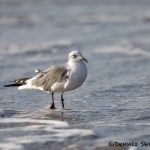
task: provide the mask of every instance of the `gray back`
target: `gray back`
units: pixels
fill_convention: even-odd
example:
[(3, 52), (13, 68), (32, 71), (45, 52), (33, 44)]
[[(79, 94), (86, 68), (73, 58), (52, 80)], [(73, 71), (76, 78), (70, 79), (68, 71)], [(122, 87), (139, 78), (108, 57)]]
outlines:
[(68, 78), (67, 75), (68, 70), (66, 65), (55, 65), (50, 68), (42, 72), (39, 72), (35, 77), (34, 75), (35, 80), (32, 81), (32, 85), (35, 85), (37, 87), (43, 87), (44, 90), (47, 91), (51, 92), (51, 87), (54, 83), (58, 82), (62, 82), (66, 80)]

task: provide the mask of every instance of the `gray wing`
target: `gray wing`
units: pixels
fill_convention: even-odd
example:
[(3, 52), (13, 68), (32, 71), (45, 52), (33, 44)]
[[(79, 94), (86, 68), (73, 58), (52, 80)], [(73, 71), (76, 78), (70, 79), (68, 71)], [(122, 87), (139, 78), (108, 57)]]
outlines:
[(33, 77), (36, 79), (32, 80), (32, 85), (36, 86), (37, 87), (43, 87), (43, 90), (51, 92), (51, 86), (56, 82), (61, 82), (65, 81), (68, 77), (67, 76), (68, 68), (67, 70), (67, 65), (55, 65), (42, 72), (40, 72), (35, 76)]

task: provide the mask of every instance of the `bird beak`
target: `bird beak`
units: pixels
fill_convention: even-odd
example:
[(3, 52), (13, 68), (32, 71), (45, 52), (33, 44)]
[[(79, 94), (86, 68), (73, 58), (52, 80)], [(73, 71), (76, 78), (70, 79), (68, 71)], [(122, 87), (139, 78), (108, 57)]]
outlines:
[(82, 56), (81, 55), (81, 60), (82, 60), (87, 63), (88, 63), (88, 60)]

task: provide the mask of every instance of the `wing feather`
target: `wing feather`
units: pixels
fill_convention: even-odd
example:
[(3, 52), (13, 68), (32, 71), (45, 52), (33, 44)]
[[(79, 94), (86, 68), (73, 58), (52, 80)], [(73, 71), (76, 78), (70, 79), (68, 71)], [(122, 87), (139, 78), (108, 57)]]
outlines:
[(58, 82), (62, 82), (66, 80), (67, 78), (67, 74), (68, 70), (66, 65), (56, 65), (54, 66), (53, 66), (50, 68), (44, 71), (39, 73), (35, 76), (34, 76), (32, 81), (32, 85), (38, 87), (42, 87), (43, 89), (43, 90), (51, 92), (51, 87), (54, 83)]

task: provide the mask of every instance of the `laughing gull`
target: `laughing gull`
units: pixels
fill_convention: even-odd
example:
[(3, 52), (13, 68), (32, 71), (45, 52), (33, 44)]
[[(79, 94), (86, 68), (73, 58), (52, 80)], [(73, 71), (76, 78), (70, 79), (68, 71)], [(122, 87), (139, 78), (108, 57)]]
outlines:
[(69, 53), (68, 57), (68, 61), (66, 64), (58, 65), (54, 65), (44, 71), (39, 70), (39, 69), (34, 72), (38, 73), (34, 76), (30, 78), (24, 78), (16, 80), (13, 81), (13, 84), (6, 85), (5, 87), (12, 86), (19, 86), (18, 88), (19, 90), (24, 89), (37, 89), (51, 93), (52, 97), (52, 102), (50, 106), (50, 109), (55, 109), (54, 97), (54, 93), (56, 92), (61, 93), (61, 100), (63, 110), (64, 108), (64, 102), (63, 93), (67, 91), (73, 90), (77, 88), (82, 85), (82, 83), (86, 80), (87, 74), (87, 68), (85, 62), (87, 63), (88, 62), (86, 58), (83, 57), (81, 52), (77, 51), (73, 51)]

